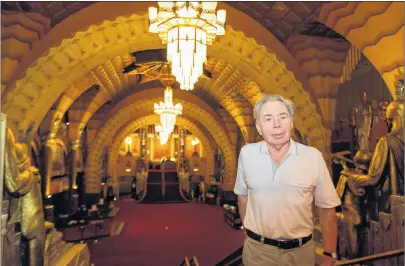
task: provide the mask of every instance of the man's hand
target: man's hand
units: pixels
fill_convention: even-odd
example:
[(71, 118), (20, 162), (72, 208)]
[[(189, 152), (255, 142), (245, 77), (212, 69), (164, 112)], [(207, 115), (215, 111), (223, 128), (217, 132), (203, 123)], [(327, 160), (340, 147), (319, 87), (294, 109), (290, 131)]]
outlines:
[(321, 265), (322, 266), (334, 266), (336, 262), (337, 261), (332, 258), (333, 257), (325, 256), (324, 254), (323, 259)]

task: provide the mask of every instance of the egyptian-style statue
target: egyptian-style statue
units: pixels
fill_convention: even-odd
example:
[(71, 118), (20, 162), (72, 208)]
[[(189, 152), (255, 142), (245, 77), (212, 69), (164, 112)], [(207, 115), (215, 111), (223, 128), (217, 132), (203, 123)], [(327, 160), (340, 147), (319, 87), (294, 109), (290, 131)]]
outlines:
[(390, 195), (404, 195), (404, 104), (401, 97), (397, 100), (392, 102), (388, 105), (386, 112), (386, 118), (391, 128), (391, 132), (379, 139), (372, 157), (369, 169), (367, 174), (360, 174), (353, 171), (346, 171), (343, 173), (351, 179), (355, 189), (359, 189), (359, 193), (363, 187), (375, 187), (376, 204), (372, 214), (372, 219), (378, 219), (378, 212), (390, 212)]
[(346, 256), (349, 258), (353, 258), (361, 256), (362, 250), (360, 244), (362, 241), (362, 229), (366, 225), (367, 216), (366, 209), (364, 205), (365, 202), (364, 191), (358, 191), (354, 186), (352, 181), (347, 173), (349, 172), (361, 175), (367, 174), (371, 158), (371, 154), (369, 150), (369, 145), (372, 117), (372, 111), (371, 106), (367, 100), (367, 93), (363, 91), (362, 98), (362, 102), (356, 105), (352, 114), (352, 122), (355, 127), (355, 135), (357, 140), (358, 150), (353, 158), (353, 162), (356, 168), (351, 170), (347, 168), (346, 164), (334, 159), (336, 161), (343, 164), (344, 168), (339, 179), (336, 189), (338, 194), (341, 199), (342, 203), (343, 220), (342, 221), (344, 227), (347, 232), (348, 241), (347, 241), (347, 252)]
[[(352, 181), (346, 173), (348, 169), (344, 161), (334, 158), (335, 163), (341, 163), (345, 169), (341, 173), (336, 189), (337, 193), (342, 201), (342, 210), (343, 216), (339, 216), (345, 231), (339, 232), (339, 236), (343, 240), (345, 247), (341, 247), (344, 251), (346, 257), (350, 259), (361, 256), (361, 252), (362, 252), (360, 244), (362, 241), (362, 230), (366, 223), (366, 212), (364, 206), (364, 193), (361, 193), (354, 188)], [(360, 156), (354, 158), (354, 163), (357, 169), (351, 170), (356, 173), (364, 174), (365, 165), (363, 160)], [(347, 232), (347, 235), (344, 233)]]
[(190, 174), (188, 170), (186, 165), (185, 165), (180, 168), (179, 173), (178, 175), (180, 179), (181, 189), (187, 193), (188, 196), (190, 192), (190, 179), (189, 181)]
[(44, 265), (45, 228), (41, 189), (41, 178), (38, 169), (32, 166), (25, 146), (21, 143), (17, 143), (11, 130), (7, 128), (7, 133), (5, 153), (5, 179), (4, 181), (6, 193), (11, 196), (10, 213), (10, 218), (9, 222), (20, 222), (22, 235), (29, 241), (29, 266), (40, 266)]
[(136, 174), (136, 193), (139, 197), (144, 192), (147, 180), (148, 173), (148, 169), (147, 165), (144, 161), (140, 160), (140, 165), (139, 169)]
[(356, 136), (358, 148), (358, 151), (356, 155), (359, 161), (361, 160), (364, 164), (370, 160), (371, 156), (369, 148), (370, 137), (372, 120), (372, 111), (371, 104), (367, 100), (367, 94), (364, 90), (362, 97), (362, 100), (360, 104), (356, 105), (355, 112), (356, 110), (355, 118)]

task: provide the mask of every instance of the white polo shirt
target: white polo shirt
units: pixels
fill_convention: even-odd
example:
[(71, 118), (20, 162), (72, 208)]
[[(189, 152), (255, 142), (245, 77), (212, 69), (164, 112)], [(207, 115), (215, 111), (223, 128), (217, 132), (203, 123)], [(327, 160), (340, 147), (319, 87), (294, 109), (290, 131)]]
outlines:
[(242, 148), (239, 157), (237, 174), (234, 192), (238, 195), (248, 195), (247, 209), (244, 224), (247, 229), (266, 237), (276, 239), (293, 239), (300, 238), (310, 235), (313, 231), (313, 222), (312, 203), (315, 198), (315, 205), (322, 208), (333, 208), (342, 204), (337, 194), (324, 160), (320, 151), (315, 148), (296, 143), (291, 139), (288, 155), (281, 163), (278, 168), (268, 153), (268, 149), (264, 141), (246, 145)]

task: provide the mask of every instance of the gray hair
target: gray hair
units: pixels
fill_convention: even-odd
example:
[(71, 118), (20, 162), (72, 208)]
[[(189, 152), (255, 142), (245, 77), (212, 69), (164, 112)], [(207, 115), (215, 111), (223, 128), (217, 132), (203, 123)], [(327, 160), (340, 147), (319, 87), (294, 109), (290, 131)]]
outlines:
[(269, 94), (271, 95), (267, 95), (263, 96), (259, 101), (258, 100), (254, 108), (254, 119), (256, 120), (258, 119), (260, 110), (263, 105), (264, 104), (268, 102), (273, 102), (278, 101), (284, 104), (286, 107), (288, 111), (291, 118), (293, 118), (295, 113), (295, 108), (294, 103), (290, 100), (284, 98), (283, 96), (279, 95), (275, 95)]

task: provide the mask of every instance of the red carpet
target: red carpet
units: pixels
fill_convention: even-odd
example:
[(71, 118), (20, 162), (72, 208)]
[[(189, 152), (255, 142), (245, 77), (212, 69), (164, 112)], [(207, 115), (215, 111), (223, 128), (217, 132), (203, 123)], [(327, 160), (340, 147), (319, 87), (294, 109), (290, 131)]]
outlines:
[(102, 239), (98, 244), (90, 244), (91, 260), (97, 266), (150, 266), (178, 266), (185, 256), (196, 256), (201, 266), (212, 266), (223, 258), (242, 245), (244, 237), (243, 232), (229, 227), (223, 220), (222, 210), (220, 207), (194, 203), (176, 204), (140, 204), (123, 198), (117, 204), (120, 209), (114, 221), (126, 222), (120, 235)]

